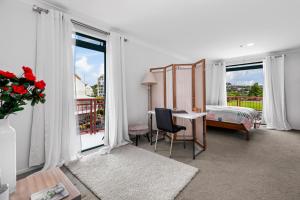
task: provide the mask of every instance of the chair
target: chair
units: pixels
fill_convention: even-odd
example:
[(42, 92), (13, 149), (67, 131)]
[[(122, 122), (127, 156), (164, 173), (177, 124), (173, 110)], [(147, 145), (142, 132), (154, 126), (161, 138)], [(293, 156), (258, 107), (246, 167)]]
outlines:
[(167, 133), (171, 133), (171, 137), (170, 154), (170, 158), (172, 154), (172, 148), (173, 144), (174, 134), (182, 130), (184, 130), (184, 149), (185, 147), (185, 135), (186, 127), (178, 125), (173, 124), (172, 113), (173, 112), (169, 109), (161, 108), (155, 108), (155, 112), (157, 128), (158, 128), (156, 136), (155, 148), (155, 152), (156, 151), (158, 136), (159, 132), (162, 131), (166, 132)]

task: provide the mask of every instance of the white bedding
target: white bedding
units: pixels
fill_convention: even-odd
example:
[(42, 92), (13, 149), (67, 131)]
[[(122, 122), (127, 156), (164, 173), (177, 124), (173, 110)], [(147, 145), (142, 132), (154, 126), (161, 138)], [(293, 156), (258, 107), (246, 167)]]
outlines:
[(207, 115), (207, 119), (210, 120), (226, 122), (241, 124), (243, 124), (247, 130), (250, 130), (254, 125), (255, 120), (258, 118), (259, 114), (257, 111), (251, 108), (240, 107), (230, 106), (223, 106), (207, 105), (206, 107)]

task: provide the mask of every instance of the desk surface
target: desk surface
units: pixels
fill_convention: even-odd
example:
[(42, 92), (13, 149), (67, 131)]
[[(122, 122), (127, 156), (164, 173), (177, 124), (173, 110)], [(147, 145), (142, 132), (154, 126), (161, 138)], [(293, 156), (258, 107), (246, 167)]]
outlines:
[(77, 189), (65, 175), (59, 168), (53, 168), (53, 169), (38, 172), (18, 181), (17, 180), (16, 192), (15, 192), (10, 196), (10, 200), (29, 200), (32, 193), (34, 193), (50, 187), (52, 187), (61, 182), (65, 186), (69, 193), (69, 196), (64, 200), (80, 200), (81, 198), (80, 192)]
[[(207, 115), (207, 113), (203, 112), (197, 113), (199, 112), (190, 112), (186, 113), (173, 113), (172, 115), (175, 117), (187, 119), (193, 119), (200, 118)], [(152, 111), (148, 111), (148, 114), (154, 115), (155, 113), (155, 111), (151, 110)]]

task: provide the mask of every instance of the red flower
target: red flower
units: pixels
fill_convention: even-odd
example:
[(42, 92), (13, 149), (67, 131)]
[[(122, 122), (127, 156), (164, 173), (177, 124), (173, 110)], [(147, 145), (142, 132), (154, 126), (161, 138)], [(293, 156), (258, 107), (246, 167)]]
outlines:
[(39, 89), (44, 89), (46, 85), (44, 81), (42, 80), (35, 82), (35, 87)]
[(40, 92), (39, 97), (43, 98), (45, 96), (42, 92), (41, 94)]
[(29, 73), (24, 73), (24, 76), (27, 80), (32, 81), (34, 82), (36, 79), (35, 75), (32, 73), (31, 73), (27, 72)]
[(22, 85), (18, 86), (19, 85), (12, 85), (12, 86), (14, 93), (21, 94), (22, 95), (27, 93), (28, 92), (26, 88)]
[(11, 79), (16, 77), (17, 76), (13, 73), (6, 71), (4, 71), (0, 70), (0, 75), (1, 75), (7, 78)]
[(32, 69), (31, 68), (27, 66), (23, 66), (22, 68), (23, 68), (24, 73), (28, 73), (32, 74)]
[(4, 86), (4, 87), (1, 88), (5, 91), (8, 91), (9, 89), (9, 88)]

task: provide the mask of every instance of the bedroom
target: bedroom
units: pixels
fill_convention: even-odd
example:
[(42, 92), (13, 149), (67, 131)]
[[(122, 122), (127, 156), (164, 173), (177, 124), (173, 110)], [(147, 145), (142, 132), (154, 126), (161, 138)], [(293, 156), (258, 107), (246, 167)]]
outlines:
[[(299, 1), (262, 1), (238, 0), (164, 1), (101, 1), (35, 0), (0, 0), (0, 61), (1, 79), (17, 81), (6, 77), (8, 71), (18, 76), (24, 76), (22, 66), (30, 66), (38, 81), (45, 80), (45, 89), (38, 90), (45, 100), (32, 107), (29, 100), (22, 111), (8, 117), (9, 123), (15, 130), (16, 138), (6, 142), (0, 140), (0, 154), (1, 182), (12, 186), (17, 176), (17, 194), (19, 184), (29, 186), (21, 180), (32, 180), (33, 175), (40, 175), (57, 166), (71, 182), (83, 199), (263, 199), (299, 199), (300, 131), (300, 111), (298, 107), (300, 95), (300, 42)], [(175, 135), (172, 149), (170, 144), (173, 134), (159, 134), (156, 146), (157, 119), (153, 117), (153, 126), (149, 126), (150, 116), (149, 111), (159, 107), (172, 108), (174, 118), (185, 114), (173, 112), (183, 110), (189, 113), (197, 113), (196, 132), (193, 138), (193, 125), (187, 119), (175, 119), (173, 124), (185, 126), (187, 131)], [(223, 116), (211, 115), (206, 105), (222, 106), (227, 105), (253, 107), (261, 113), (262, 118), (253, 120), (247, 130), (242, 122), (244, 118), (235, 113), (232, 118), (238, 118), (239, 123), (227, 122)], [(151, 68), (162, 68), (161, 75), (142, 84)], [(30, 190), (25, 199), (35, 192), (54, 186), (53, 179), (50, 175), (48, 185)], [(248, 81), (251, 65), (263, 72)], [(251, 95), (249, 91), (256, 81), (262, 94)], [(79, 158), (80, 165), (69, 166), (67, 162)], [(106, 148), (113, 151), (103, 156), (97, 155)], [(6, 124), (7, 120), (1, 119), (1, 133)], [(65, 49), (70, 53), (73, 47), (76, 52), (61, 56)], [(247, 84), (237, 79), (245, 74)], [(200, 72), (195, 64), (201, 60)], [(51, 21), (58, 18), (62, 21), (56, 24)], [(1, 96), (8, 93), (2, 87)], [(236, 93), (244, 88), (248, 93)], [(139, 136), (134, 129), (141, 129)], [(111, 159), (115, 154), (120, 160)], [(153, 134), (148, 141), (148, 132)], [(100, 162), (92, 163), (95, 157)], [(264, 110), (269, 118), (265, 119)], [(241, 74), (228, 75), (232, 72)], [(129, 142), (133, 144), (121, 146)]]

